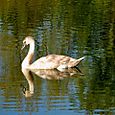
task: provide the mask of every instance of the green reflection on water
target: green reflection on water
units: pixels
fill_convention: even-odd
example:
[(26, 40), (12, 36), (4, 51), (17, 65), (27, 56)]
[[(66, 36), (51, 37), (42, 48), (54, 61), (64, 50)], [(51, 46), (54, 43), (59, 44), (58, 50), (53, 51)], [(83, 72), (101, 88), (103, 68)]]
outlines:
[[(52, 82), (48, 82), (47, 87), (49, 91), (53, 90), (55, 94), (54, 96), (67, 96), (68, 103), (72, 103), (73, 109), (76, 109), (77, 103), (79, 104), (78, 108), (82, 110), (83, 109), (90, 111), (97, 109), (110, 109), (115, 107), (115, 100), (114, 96), (115, 92), (114, 84), (115, 78), (114, 79), (115, 73), (114, 69), (115, 67), (115, 11), (115, 2), (112, 0), (86, 0), (88, 1), (80, 0), (62, 0), (58, 1), (36, 0), (27, 1), (19, 0), (18, 1), (12, 0), (0, 0), (1, 4), (0, 5), (0, 80), (0, 88), (2, 91), (4, 100), (9, 100), (13, 97), (17, 97), (15, 101), (23, 99), (21, 93), (19, 93), (20, 89), (20, 84), (24, 82), (26, 84), (24, 80), (24, 76), (22, 75), (20, 66), (22, 60), (26, 54), (26, 50), (21, 55), (20, 50), (22, 43), (23, 38), (27, 35), (31, 35), (35, 37), (36, 41), (36, 51), (35, 58), (41, 57), (47, 53), (52, 53), (65, 54), (76, 58), (85, 55), (88, 57), (85, 60), (80, 66), (85, 75), (83, 78), (77, 78), (70, 80), (70, 85), (74, 80), (77, 81), (73, 86), (71, 84), (69, 87), (74, 89), (72, 93), (72, 91), (67, 95), (66, 94), (69, 90), (65, 88), (66, 84), (66, 80), (63, 81), (64, 89), (61, 87), (64, 91), (62, 95), (58, 95), (59, 91), (58, 87), (61, 85), (57, 82), (53, 82), (54, 86), (57, 87), (54, 91), (51, 86)], [(47, 83), (37, 78), (37, 81), (35, 81), (36, 89), (40, 89), (36, 96), (40, 95), (41, 97), (44, 88), (44, 86), (42, 90), (42, 85)], [(33, 100), (37, 100), (39, 98), (33, 98)], [(51, 96), (52, 91), (48, 93)], [(27, 103), (28, 107), (31, 101)], [(15, 104), (24, 105), (22, 100), (22, 104)], [(51, 97), (48, 101), (53, 99)], [(70, 106), (65, 108), (69, 109)]]

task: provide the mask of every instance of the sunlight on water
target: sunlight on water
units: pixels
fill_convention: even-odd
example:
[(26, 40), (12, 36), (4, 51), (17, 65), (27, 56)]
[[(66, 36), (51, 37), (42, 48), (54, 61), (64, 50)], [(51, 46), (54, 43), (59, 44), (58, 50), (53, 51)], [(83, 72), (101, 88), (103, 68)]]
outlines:
[[(88, 1), (80, 0), (63, 0), (59, 1), (35, 0), (27, 1), (17, 0), (19, 1), (11, 0), (1, 0), (0, 9), (0, 101), (0, 115), (15, 115), (19, 114), (23, 115), (36, 115), (40, 114), (45, 115), (86, 115), (114, 115), (115, 113), (115, 70), (114, 72), (115, 64), (114, 60), (115, 58), (115, 17), (115, 2), (108, 0), (99, 1), (95, 0), (86, 0)], [(80, 69), (74, 69), (63, 71), (54, 70), (43, 71), (33, 70), (29, 77), (24, 76), (21, 70), (21, 64), (28, 51), (28, 48), (25, 48), (23, 52), (20, 50), (22, 46), (22, 42), (25, 36), (29, 35), (33, 36), (36, 42), (36, 44), (34, 60), (42, 56), (53, 53), (67, 55), (72, 57), (77, 58), (81, 57), (85, 55), (86, 57), (78, 67)], [(32, 90), (33, 87), (33, 92), (31, 95), (30, 90)]]

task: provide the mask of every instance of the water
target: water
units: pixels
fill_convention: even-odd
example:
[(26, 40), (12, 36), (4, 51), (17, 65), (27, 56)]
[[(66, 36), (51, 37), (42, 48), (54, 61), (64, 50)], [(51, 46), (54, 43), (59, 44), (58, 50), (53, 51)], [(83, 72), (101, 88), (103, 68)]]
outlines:
[[(88, 115), (92, 114), (97, 115), (103, 114), (104, 115), (114, 115), (115, 113), (115, 60), (114, 62), (115, 56), (115, 4), (114, 0), (94, 1), (96, 0), (61, 0), (57, 1), (37, 0), (26, 1), (20, 0), (17, 1), (13, 0), (0, 0), (1, 4), (0, 5), (0, 115), (8, 115), (12, 114), (19, 115), (35, 115), (39, 114), (50, 115), (58, 114), (63, 115), (65, 114), (70, 115)], [(23, 94), (23, 88), (29, 89), (29, 85), (27, 80), (21, 71), (21, 63), (27, 53), (28, 49), (27, 47), (23, 52), (20, 51), (24, 37), (28, 35), (32, 35), (36, 41), (36, 50), (34, 60), (49, 53), (64, 54), (76, 58), (86, 55), (86, 59), (79, 65), (79, 69), (82, 71), (82, 75), (78, 70), (71, 78), (70, 73), (60, 73), (56, 71), (52, 73), (53, 80), (49, 76), (45, 77), (32, 73), (34, 79), (32, 83), (34, 87), (34, 94), (27, 97)]]

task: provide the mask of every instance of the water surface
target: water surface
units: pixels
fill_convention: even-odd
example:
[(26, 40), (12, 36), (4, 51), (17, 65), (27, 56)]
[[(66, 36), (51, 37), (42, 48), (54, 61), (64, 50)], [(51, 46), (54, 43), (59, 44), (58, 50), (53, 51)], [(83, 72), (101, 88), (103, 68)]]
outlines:
[[(0, 114), (3, 115), (17, 114), (26, 115), (30, 114), (31, 115), (43, 114), (48, 115), (60, 114), (61, 115), (67, 114), (68, 115), (79, 115), (92, 114), (96, 115), (103, 114), (109, 115), (110, 114), (115, 114), (115, 60), (114, 62), (115, 56), (115, 4), (114, 0), (71, 0), (54, 0), (56, 1), (48, 0), (33, 0), (29, 1), (17, 0), (19, 1), (11, 0), (0, 0), (1, 4), (0, 5)], [(50, 80), (45, 78), (44, 79), (37, 75), (33, 73), (34, 83), (34, 94), (28, 98), (24, 96), (22, 90), (22, 86), (29, 90), (29, 85), (25, 77), (21, 71), (21, 63), (27, 53), (28, 49), (27, 47), (23, 52), (20, 51), (24, 37), (30, 35), (34, 37), (36, 41), (36, 47), (34, 60), (49, 53), (64, 54), (76, 58), (83, 57), (85, 54), (86, 58), (79, 66), (79, 67), (82, 72), (82, 74), (78, 72), (77, 74), (71, 77), (67, 73), (65, 78), (56, 80), (57, 79)]]

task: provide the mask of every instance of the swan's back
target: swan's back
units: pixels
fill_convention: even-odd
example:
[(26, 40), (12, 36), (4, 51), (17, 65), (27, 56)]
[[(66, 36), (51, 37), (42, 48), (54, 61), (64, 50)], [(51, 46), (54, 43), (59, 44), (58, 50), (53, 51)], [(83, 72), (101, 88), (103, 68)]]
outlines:
[(76, 66), (77, 63), (80, 63), (78, 62), (82, 60), (78, 60), (78, 61), (75, 59), (68, 56), (60, 55), (52, 54), (50, 55), (45, 56), (47, 57), (42, 57), (37, 60), (32, 64), (30, 65), (31, 69), (47, 69), (62, 68), (67, 68)]

